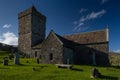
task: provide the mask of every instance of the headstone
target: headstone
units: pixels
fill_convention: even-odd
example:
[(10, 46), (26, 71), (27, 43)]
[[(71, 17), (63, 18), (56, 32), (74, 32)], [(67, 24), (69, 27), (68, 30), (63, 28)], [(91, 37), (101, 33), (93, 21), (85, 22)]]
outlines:
[(7, 57), (5, 57), (3, 63), (4, 66), (8, 65), (8, 61)]
[(27, 59), (26, 63), (29, 63)]
[(11, 61), (13, 57), (14, 59), (14, 55), (13, 54), (9, 54), (9, 58)]
[(15, 53), (14, 62), (14, 64), (20, 64), (19, 58), (19, 54), (17, 53)]
[(91, 77), (92, 78), (96, 78), (100, 77), (101, 74), (99, 73), (98, 69), (94, 68), (92, 68)]
[(37, 63), (38, 65), (39, 63), (39, 58), (36, 59)]
[(35, 71), (35, 67), (33, 67), (32, 70)]

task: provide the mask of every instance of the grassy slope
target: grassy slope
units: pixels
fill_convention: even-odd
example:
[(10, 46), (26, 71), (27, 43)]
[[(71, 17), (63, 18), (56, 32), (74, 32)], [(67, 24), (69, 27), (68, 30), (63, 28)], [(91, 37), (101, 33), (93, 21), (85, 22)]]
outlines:
[[(111, 67), (107, 68), (107, 69), (103, 67), (97, 67), (102, 75), (103, 75), (102, 78), (94, 79), (93, 78), (91, 79), (90, 76), (91, 71), (92, 67), (92, 66), (76, 65), (73, 67), (73, 70), (67, 69), (56, 68), (56, 66), (52, 64), (36, 64), (36, 60), (34, 59), (27, 59), (29, 62), (30, 63), (26, 63), (26, 59), (20, 58), (22, 59), (20, 59), (21, 65), (14, 65), (13, 62), (14, 62), (13, 60), (9, 60), (9, 66), (3, 66), (1, 62), (0, 64), (0, 80), (115, 80), (120, 80), (120, 69), (118, 69)], [(2, 52), (0, 53), (1, 58), (2, 56), (7, 56), (7, 55), (9, 53), (5, 52), (4, 53), (5, 55), (1, 54), (4, 52)], [(32, 70), (33, 66), (35, 69), (35, 71)], [(2, 57), (0, 60), (2, 62), (3, 61)]]

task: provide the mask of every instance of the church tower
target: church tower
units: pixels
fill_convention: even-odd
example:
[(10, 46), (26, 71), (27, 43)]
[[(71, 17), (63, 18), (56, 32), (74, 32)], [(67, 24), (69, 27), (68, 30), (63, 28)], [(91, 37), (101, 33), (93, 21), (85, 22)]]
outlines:
[(18, 43), (18, 47), (19, 53), (26, 54), (30, 55), (32, 52), (32, 47), (33, 47), (38, 44), (42, 43), (45, 38), (46, 24), (46, 17), (39, 12), (38, 12), (34, 6), (33, 6), (28, 9), (24, 11), (19, 13), (18, 16), (18, 22), (19, 26), (18, 31), (19, 36)]

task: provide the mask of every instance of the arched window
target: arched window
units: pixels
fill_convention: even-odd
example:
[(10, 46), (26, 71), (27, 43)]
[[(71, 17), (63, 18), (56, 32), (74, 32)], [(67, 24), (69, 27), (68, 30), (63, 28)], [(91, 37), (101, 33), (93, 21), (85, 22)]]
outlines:
[(50, 53), (49, 58), (51, 60), (53, 60), (53, 55), (54, 54)]
[(35, 57), (37, 57), (37, 51), (35, 51)]

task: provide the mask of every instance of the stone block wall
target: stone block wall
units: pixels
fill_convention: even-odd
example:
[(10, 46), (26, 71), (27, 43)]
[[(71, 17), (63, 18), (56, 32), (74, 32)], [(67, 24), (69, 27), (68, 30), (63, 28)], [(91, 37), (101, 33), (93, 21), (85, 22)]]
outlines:
[(109, 59), (108, 44), (106, 43), (104, 44), (98, 44), (94, 45), (96, 44), (92, 45), (80, 45), (75, 47), (75, 48), (74, 63), (77, 64), (94, 64), (93, 61), (93, 54), (95, 54), (95, 56), (96, 60), (95, 58), (96, 65), (109, 65)]
[[(57, 38), (52, 32), (47, 38), (45, 41), (46, 42), (43, 42), (41, 49), (42, 58), (42, 62), (45, 63), (58, 63), (56, 64), (60, 63), (59, 64), (62, 63), (63, 63), (63, 46), (59, 40), (57, 40)], [(52, 58), (51, 60), (50, 58), (50, 54)]]
[(66, 64), (73, 64), (74, 62), (74, 53), (72, 49), (65, 47), (63, 47), (63, 63)]
[(37, 13), (33, 13), (35, 14), (32, 14), (32, 30), (31, 28), (32, 36), (31, 34), (32, 38), (31, 37), (32, 43), (31, 41), (32, 45), (33, 46), (39, 43), (43, 43), (42, 42), (45, 38), (45, 33), (46, 29), (45, 25), (46, 27), (45, 23), (46, 25), (46, 17), (42, 15), (39, 14), (38, 16)]
[(38, 44), (38, 43), (42, 43), (42, 42), (45, 38), (45, 33), (46, 27), (45, 29), (46, 24), (45, 26), (46, 21), (46, 17), (37, 11), (34, 7), (34, 6), (30, 7), (29, 9), (25, 10), (24, 11), (19, 13), (18, 16), (18, 20), (19, 26), (18, 30), (19, 36), (18, 45), (19, 43), (18, 48), (19, 52), (25, 54), (32, 54), (32, 47)]
[(101, 43), (97, 43), (85, 45), (87, 46), (94, 49), (108, 54), (109, 52), (109, 43), (107, 42), (103, 42)]
[(18, 48), (19, 52), (25, 54), (30, 54), (31, 52), (31, 14), (29, 14), (25, 16), (21, 16), (20, 14), (19, 18), (18, 22), (19, 20), (19, 29), (18, 30), (19, 34), (18, 45), (19, 43)]

